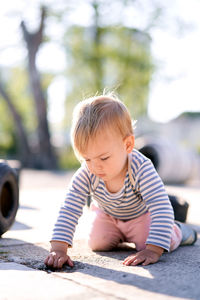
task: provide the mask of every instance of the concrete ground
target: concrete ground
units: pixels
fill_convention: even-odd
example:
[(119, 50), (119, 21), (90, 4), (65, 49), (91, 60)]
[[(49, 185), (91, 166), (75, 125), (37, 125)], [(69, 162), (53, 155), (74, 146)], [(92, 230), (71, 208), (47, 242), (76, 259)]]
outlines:
[[(144, 267), (140, 266), (128, 267), (122, 264), (123, 259), (135, 250), (129, 245), (123, 245), (111, 252), (94, 253), (87, 248), (86, 237), (90, 213), (86, 207), (79, 223), (75, 236), (74, 245), (69, 253), (76, 266), (72, 269), (66, 266), (60, 271), (54, 272), (46, 268), (43, 262), (48, 253), (51, 230), (56, 219), (60, 204), (64, 198), (67, 185), (73, 173), (61, 173), (42, 171), (23, 170), (21, 175), (20, 188), (20, 205), (15, 222), (11, 229), (3, 235), (0, 241), (0, 300), (11, 299), (29, 300), (34, 299), (46, 299), (50, 300), (73, 299), (94, 299), (98, 300), (103, 299), (146, 299), (161, 300), (170, 299), (200, 299), (200, 239), (192, 246), (181, 247), (172, 253), (163, 255), (158, 263)], [(167, 186), (168, 192), (183, 196), (190, 204), (187, 222), (198, 231), (198, 237), (200, 237), (200, 186), (196, 184), (192, 186)]]

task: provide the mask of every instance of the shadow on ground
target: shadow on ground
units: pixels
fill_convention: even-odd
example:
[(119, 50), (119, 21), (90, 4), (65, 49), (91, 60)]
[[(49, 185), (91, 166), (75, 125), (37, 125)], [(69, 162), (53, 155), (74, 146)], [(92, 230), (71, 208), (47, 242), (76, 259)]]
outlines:
[[(112, 283), (125, 286), (129, 289), (136, 287), (143, 290), (165, 295), (177, 297), (181, 297), (191, 299), (200, 299), (200, 240), (198, 240), (194, 246), (187, 246), (181, 247), (177, 250), (169, 254), (164, 254), (158, 263), (144, 267), (143, 266), (129, 267), (123, 265), (122, 261), (135, 250), (127, 245), (118, 247), (114, 251), (106, 252), (100, 252), (96, 253), (89, 250), (86, 245), (85, 241), (78, 240), (75, 241), (73, 250), (70, 249), (70, 255), (75, 264), (74, 268), (65, 266), (60, 270), (53, 273), (68, 279), (68, 276), (75, 281), (81, 281), (78, 276), (89, 276), (93, 285), (99, 279), (103, 280), (102, 284), (109, 285), (112, 289)], [(49, 244), (39, 244), (35, 245), (18, 240), (1, 238), (0, 241), (0, 260), (22, 264), (34, 269), (42, 270), (51, 274), (53, 270), (46, 268), (43, 262), (48, 253)], [(200, 228), (198, 225), (198, 232), (200, 232)]]

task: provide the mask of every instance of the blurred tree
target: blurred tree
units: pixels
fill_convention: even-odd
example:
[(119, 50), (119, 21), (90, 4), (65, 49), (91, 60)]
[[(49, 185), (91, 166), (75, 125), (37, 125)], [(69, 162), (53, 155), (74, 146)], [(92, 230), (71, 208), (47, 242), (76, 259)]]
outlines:
[[(28, 60), (30, 84), (35, 105), (32, 105), (32, 103), (30, 95), (24, 94), (23, 89), (27, 90), (28, 83), (26, 79), (24, 82), (24, 72), (20, 73), (19, 69), (11, 69), (7, 74), (6, 80), (0, 79), (0, 94), (2, 99), (4, 99), (10, 114), (14, 122), (11, 122), (9, 118), (3, 121), (4, 129), (6, 128), (10, 130), (10, 135), (11, 139), (7, 139), (7, 145), (10, 144), (11, 149), (14, 141), (15, 141), (18, 147), (19, 157), (24, 167), (32, 167), (46, 169), (52, 169), (57, 168), (57, 160), (50, 141), (50, 136), (47, 118), (47, 110), (46, 99), (43, 91), (45, 75), (42, 82), (35, 63), (37, 52), (41, 43), (43, 42), (43, 33), (45, 13), (45, 9), (41, 8), (41, 20), (39, 30), (34, 33), (30, 33), (27, 29), (25, 23), (22, 21), (21, 25), (26, 43), (27, 43)], [(16, 130), (17, 137), (14, 139), (14, 133)], [(12, 127), (8, 124), (12, 124)]]
[(1, 81), (0, 82), (0, 92), (2, 99), (4, 99), (7, 104), (7, 105), (12, 116), (14, 121), (18, 139), (18, 143), (17, 143), (19, 147), (20, 158), (24, 166), (28, 166), (31, 161), (31, 150), (29, 146), (25, 129), (23, 125), (22, 119), (20, 114), (18, 112), (10, 96), (10, 95), (3, 85)]
[[(34, 101), (32, 105), (30, 94), (26, 99), (18, 89), (12, 89), (11, 82), (7, 80), (7, 85), (1, 84), (4, 97), (15, 121), (15, 127), (18, 131), (18, 140), (22, 140), (21, 147), (24, 143), (22, 136), (27, 140), (27, 145), (30, 149), (23, 147), (25, 151), (34, 157), (34, 166), (42, 168), (54, 168), (56, 164), (56, 158), (52, 147), (47, 116), (47, 99), (42, 84), (36, 61), (40, 47), (45, 42), (44, 35), (44, 28), (50, 40), (52, 40), (51, 31), (53, 26), (54, 43), (61, 43), (66, 53), (67, 69), (65, 73), (69, 89), (67, 90), (66, 113), (67, 124), (69, 125), (71, 120), (71, 111), (76, 102), (85, 96), (90, 96), (97, 92), (101, 93), (104, 88), (116, 90), (128, 106), (134, 117), (146, 112), (149, 86), (153, 69), (150, 47), (151, 40), (149, 33), (150, 28), (155, 25), (156, 21), (162, 14), (160, 7), (154, 0), (147, 6), (143, 0), (94, 0), (84, 1), (91, 14), (90, 23), (86, 25), (81, 24), (82, 18), (76, 22), (77, 18), (70, 18), (70, 13), (75, 12), (84, 2), (80, 0), (66, 1), (62, 1), (49, 3), (48, 12), (48, 27), (44, 24), (47, 14), (45, 9), (41, 9), (41, 18), (38, 30), (31, 32), (27, 29), (27, 23), (22, 20), (21, 27), (28, 54), (28, 69), (31, 92)], [(139, 9), (142, 11), (141, 18), (146, 14), (146, 22), (144, 26), (127, 25), (123, 18), (123, 8), (129, 9), (133, 13)], [(62, 40), (62, 34), (58, 35), (58, 32), (66, 32)], [(145, 12), (145, 8), (150, 8), (150, 13)], [(31, 114), (28, 113), (29, 108), (26, 106), (30, 106)], [(10, 134), (13, 136), (13, 127)], [(57, 59), (52, 56), (52, 61)], [(114, 11), (117, 6), (118, 12)], [(57, 30), (58, 26), (62, 31)], [(12, 127), (7, 125), (8, 129)], [(27, 83), (23, 84), (27, 87)]]
[(103, 10), (102, 1), (92, 1), (91, 3), (93, 10), (93, 25), (86, 27), (76, 25), (69, 28), (65, 35), (65, 44), (68, 60), (68, 64), (67, 77), (71, 84), (71, 92), (67, 95), (66, 110), (66, 124), (70, 124), (71, 111), (75, 103), (84, 97), (93, 95), (96, 93), (101, 93), (105, 88), (109, 90), (114, 89), (128, 106), (134, 117), (146, 113), (149, 85), (153, 69), (152, 60), (150, 52), (150, 36), (146, 33), (134, 28), (130, 28), (123, 26), (104, 25), (101, 21), (100, 14), (100, 9)]
[[(28, 88), (28, 83), (27, 70), (16, 67), (11, 69), (2, 69), (1, 71), (2, 75), (0, 79), (0, 113), (1, 117), (0, 126), (0, 155), (4, 157), (17, 156), (20, 160), (23, 166), (28, 167), (38, 167), (38, 140), (36, 132), (37, 130), (37, 123), (36, 112), (34, 108), (34, 104), (30, 96), (30, 92)], [(42, 85), (45, 90), (53, 78), (48, 74), (43, 74)]]
[(37, 113), (38, 125), (37, 129), (38, 133), (38, 158), (37, 156), (38, 162), (38, 167), (48, 169), (52, 169), (57, 167), (56, 157), (51, 144), (49, 128), (47, 118), (47, 106), (45, 97), (42, 89), (40, 77), (38, 70), (36, 66), (36, 56), (38, 52), (39, 48), (43, 41), (44, 22), (46, 13), (45, 7), (42, 7), (41, 12), (41, 20), (39, 28), (35, 33), (29, 32), (24, 21), (22, 21), (21, 26), (23, 33), (24, 39), (26, 43), (28, 52), (28, 69), (29, 73), (30, 83), (35, 104), (36, 111)]

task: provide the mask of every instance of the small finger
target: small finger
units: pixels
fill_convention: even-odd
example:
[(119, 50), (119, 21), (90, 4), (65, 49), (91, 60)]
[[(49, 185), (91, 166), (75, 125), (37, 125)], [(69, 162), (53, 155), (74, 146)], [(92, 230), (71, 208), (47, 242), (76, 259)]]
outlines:
[(135, 256), (130, 256), (132, 257), (127, 257), (123, 262), (123, 264), (127, 265), (131, 262), (137, 257)]
[(56, 270), (58, 267), (58, 259), (60, 258), (55, 257), (54, 259), (53, 266)]
[(146, 258), (146, 259), (143, 263), (142, 265), (145, 266), (156, 262), (159, 260), (152, 258)]
[(152, 263), (150, 260), (146, 259), (142, 264), (144, 266), (148, 265)]
[(133, 260), (135, 261), (131, 261), (133, 262), (129, 265), (135, 266), (142, 263), (145, 259), (143, 258), (145, 257), (138, 257)]
[(44, 260), (44, 264), (48, 265), (48, 263), (49, 257), (48, 257)]
[(62, 267), (65, 262), (66, 261), (64, 257), (59, 257), (61, 258), (58, 258), (57, 262), (57, 266), (58, 268), (62, 268)]
[(48, 256), (45, 261), (45, 264), (49, 266), (53, 266), (53, 264), (54, 260), (52, 256)]
[(70, 267), (73, 267), (74, 265), (74, 264), (70, 257), (69, 256), (67, 262)]
[(150, 258), (146, 258), (144, 262), (141, 264), (144, 266), (148, 265), (155, 262), (155, 261)]
[(127, 259), (123, 261), (124, 266), (125, 265), (129, 265), (130, 259)]
[(128, 266), (129, 265), (134, 261), (136, 260), (136, 257), (132, 257), (128, 259), (123, 263)]

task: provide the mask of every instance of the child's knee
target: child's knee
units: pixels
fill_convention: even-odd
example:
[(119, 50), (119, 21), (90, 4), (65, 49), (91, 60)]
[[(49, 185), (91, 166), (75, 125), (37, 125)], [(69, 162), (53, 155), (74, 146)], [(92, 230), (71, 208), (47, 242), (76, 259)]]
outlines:
[(146, 247), (146, 240), (144, 241), (136, 243), (138, 242), (135, 242), (135, 246), (137, 251), (141, 251), (145, 249)]
[(91, 249), (93, 251), (108, 251), (115, 247), (116, 245), (116, 243), (112, 243), (111, 241), (107, 240), (106, 236), (105, 238), (99, 239), (101, 238), (89, 238), (88, 241), (88, 245)]

